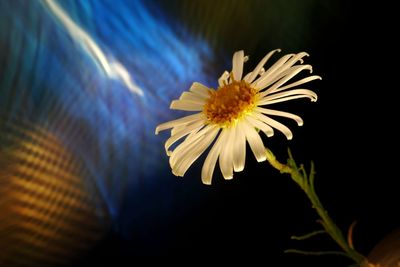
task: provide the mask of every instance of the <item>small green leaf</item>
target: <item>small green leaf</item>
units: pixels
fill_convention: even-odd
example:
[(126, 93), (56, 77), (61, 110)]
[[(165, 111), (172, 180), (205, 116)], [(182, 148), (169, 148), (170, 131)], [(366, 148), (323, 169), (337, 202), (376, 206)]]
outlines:
[(296, 240), (304, 240), (312, 237), (318, 235), (322, 234), (326, 234), (326, 231), (324, 230), (320, 230), (316, 231), (306, 234), (302, 236), (292, 236), (291, 239)]
[(283, 252), (285, 253), (294, 253), (298, 254), (315, 256), (332, 255), (338, 255), (342, 256), (349, 257), (346, 253), (339, 251), (306, 251), (295, 249), (288, 249)]

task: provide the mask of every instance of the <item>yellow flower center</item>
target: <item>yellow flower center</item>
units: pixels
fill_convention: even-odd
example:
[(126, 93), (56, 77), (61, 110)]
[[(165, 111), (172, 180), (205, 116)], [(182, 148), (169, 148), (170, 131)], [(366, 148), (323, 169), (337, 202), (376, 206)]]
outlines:
[(234, 81), (230, 84), (227, 84), (210, 93), (210, 97), (204, 107), (203, 111), (210, 123), (218, 124), (222, 127), (229, 127), (244, 115), (252, 111), (255, 106), (257, 95), (257, 90), (253, 88), (247, 83), (244, 81)]

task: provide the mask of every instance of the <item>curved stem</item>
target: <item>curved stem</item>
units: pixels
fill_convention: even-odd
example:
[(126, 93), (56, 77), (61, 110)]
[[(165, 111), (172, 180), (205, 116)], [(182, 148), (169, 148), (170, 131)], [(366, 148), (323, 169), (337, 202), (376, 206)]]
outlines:
[(363, 266), (367, 262), (365, 257), (354, 249), (347, 241), (342, 232), (327, 213), (317, 195), (314, 189), (314, 166), (312, 163), (310, 174), (307, 176), (303, 166), (298, 168), (289, 151), (289, 159), (287, 164), (283, 164), (277, 160), (274, 154), (268, 149), (266, 149), (266, 154), (268, 162), (276, 169), (283, 173), (289, 174), (305, 193), (312, 204), (313, 209), (314, 208), (321, 219), (320, 222), (326, 231), (331, 237), (341, 248), (347, 256), (354, 260), (359, 266)]

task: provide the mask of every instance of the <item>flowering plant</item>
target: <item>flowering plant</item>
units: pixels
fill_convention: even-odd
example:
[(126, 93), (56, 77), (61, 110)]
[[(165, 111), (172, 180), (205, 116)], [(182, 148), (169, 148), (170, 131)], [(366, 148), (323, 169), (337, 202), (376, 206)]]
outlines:
[[(199, 83), (193, 83), (188, 92), (183, 92), (179, 99), (172, 101), (170, 108), (180, 110), (198, 112), (182, 118), (160, 124), (156, 129), (156, 134), (164, 130), (171, 129), (171, 135), (165, 143), (165, 148), (173, 174), (183, 176), (190, 166), (211, 146), (203, 165), (201, 175), (203, 183), (211, 184), (217, 159), (224, 179), (233, 179), (233, 172), (239, 172), (244, 170), (247, 142), (258, 162), (268, 161), (272, 167), (284, 174), (289, 174), (295, 183), (299, 185), (308, 198), (320, 218), (322, 229), (293, 239), (303, 240), (319, 234), (328, 234), (340, 247), (341, 251), (316, 251), (312, 252), (295, 249), (286, 250), (286, 252), (313, 255), (335, 254), (347, 256), (355, 262), (356, 266), (372, 266), (365, 257), (354, 249), (352, 239), (352, 231), (354, 224), (350, 227), (347, 239), (337, 226), (324, 208), (316, 193), (314, 185), (315, 172), (313, 162), (308, 173), (303, 165), (298, 166), (289, 150), (289, 157), (286, 164), (280, 163), (270, 149), (266, 148), (260, 136), (260, 132), (271, 138), (276, 130), (284, 134), (289, 141), (293, 136), (291, 130), (272, 117), (285, 117), (295, 120), (299, 126), (303, 125), (303, 119), (294, 114), (267, 108), (271, 104), (302, 98), (308, 98), (313, 102), (317, 101), (317, 94), (309, 89), (299, 88), (299, 86), (322, 77), (315, 75), (311, 75), (296, 81), (291, 81), (296, 75), (305, 70), (312, 72), (312, 66), (303, 64), (303, 58), (309, 54), (303, 52), (296, 54), (287, 54), (282, 57), (266, 70), (264, 67), (267, 62), (279, 49), (270, 52), (260, 61), (253, 71), (243, 75), (243, 65), (248, 60), (243, 51), (234, 52), (231, 72), (225, 71), (218, 80), (219, 86), (216, 90), (207, 87)], [(172, 145), (181, 140), (182, 141), (171, 150)]]

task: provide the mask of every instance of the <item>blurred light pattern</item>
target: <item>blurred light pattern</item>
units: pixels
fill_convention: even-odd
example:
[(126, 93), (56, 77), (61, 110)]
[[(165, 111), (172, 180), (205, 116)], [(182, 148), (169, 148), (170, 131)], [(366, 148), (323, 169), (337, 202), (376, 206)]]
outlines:
[(0, 266), (55, 266), (68, 263), (75, 259), (102, 237), (106, 233), (108, 222), (107, 213), (93, 180), (83, 165), (78, 162), (56, 137), (43, 128), (26, 123), (19, 125), (8, 123), (2, 125), (0, 142), (9, 144), (1, 150), (3, 156), (0, 160), (0, 248)]
[[(146, 239), (156, 234), (145, 230), (171, 216), (169, 212), (175, 200), (176, 185), (160, 147), (162, 139), (154, 136), (155, 125), (172, 118), (167, 105), (195, 80), (212, 85), (215, 77), (208, 81), (207, 72), (214, 72), (207, 66), (213, 55), (211, 48), (199, 36), (193, 36), (181, 25), (165, 15), (154, 2), (136, 0), (40, 1), (0, 1), (0, 153), (2, 168), (0, 180), (2, 193), (0, 200), (3, 217), (10, 218), (0, 224), (0, 248), (15, 239), (19, 241), (2, 252), (0, 260), (11, 264), (30, 261), (33, 266), (61, 263), (60, 254), (67, 260), (73, 259), (80, 248), (77, 244), (88, 246), (101, 237), (103, 231), (110, 217), (113, 229), (127, 238), (131, 238), (134, 232)], [(83, 233), (88, 227), (92, 230)]]
[(398, 229), (388, 235), (376, 245), (372, 251), (368, 256), (368, 260), (376, 267), (400, 267), (400, 230)]

